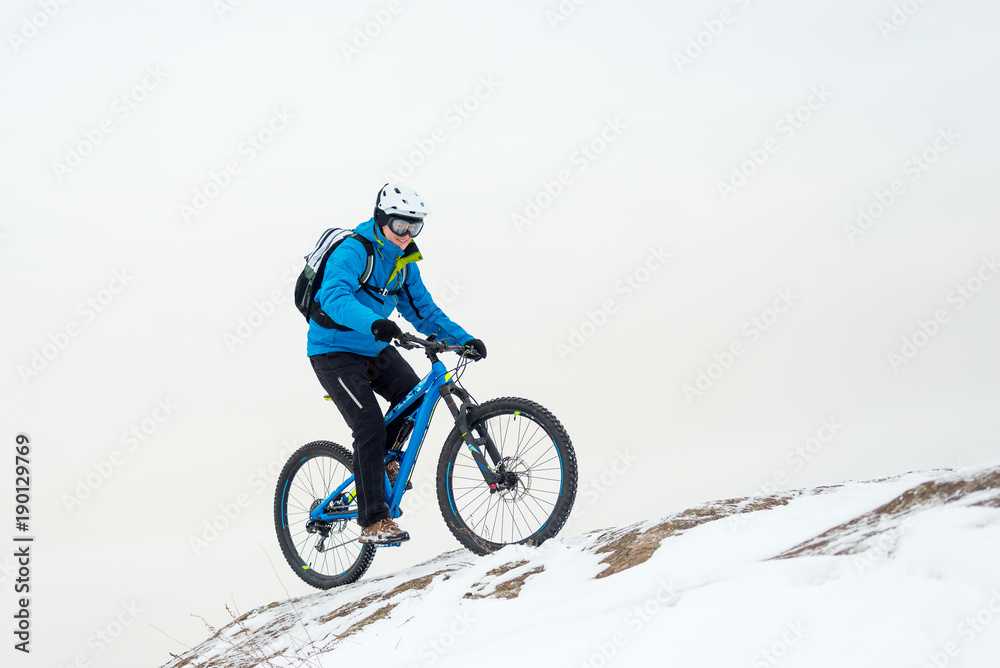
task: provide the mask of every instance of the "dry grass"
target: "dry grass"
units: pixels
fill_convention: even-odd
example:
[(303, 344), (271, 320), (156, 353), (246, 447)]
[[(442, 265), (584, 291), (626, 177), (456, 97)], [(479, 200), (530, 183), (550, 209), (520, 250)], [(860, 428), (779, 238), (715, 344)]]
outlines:
[(386, 604), (367, 617), (353, 624), (343, 632), (338, 635), (338, 639), (342, 640), (361, 630), (371, 624), (387, 617), (397, 604)]
[[(280, 654), (267, 649), (270, 643), (299, 629), (308, 633), (306, 622), (298, 615), (294, 605), (303, 603), (301, 598), (270, 604), (240, 615), (228, 610), (233, 621), (219, 630), (204, 622), (212, 635), (199, 646), (182, 655), (171, 654), (174, 660), (167, 665), (171, 668), (196, 667), (201, 668), (252, 668), (273, 666), (273, 660)], [(381, 603), (379, 607), (330, 639), (324, 638), (321, 645), (310, 640), (308, 646), (293, 638), (292, 645), (304, 658), (291, 658), (288, 653), (281, 654), (298, 668), (311, 668), (318, 667), (315, 657), (322, 653), (330, 651), (340, 642), (376, 622), (387, 617), (396, 606), (387, 601), (404, 592), (425, 590), (440, 574), (447, 578), (453, 569), (443, 569), (430, 574), (403, 582), (387, 592), (375, 593), (344, 605), (312, 622), (308, 626), (322, 626), (336, 619), (356, 616)], [(268, 622), (251, 630), (246, 623), (252, 617), (280, 607), (290, 608)], [(221, 653), (220, 657), (208, 656), (217, 652)], [(219, 642), (225, 647), (220, 651)]]
[[(199, 668), (274, 668), (273, 660), (280, 656), (290, 660), (295, 668), (320, 668), (314, 657), (333, 649), (337, 643), (330, 642), (320, 646), (311, 643), (307, 646), (297, 639), (292, 638), (292, 645), (297, 651), (296, 656), (290, 657), (267, 647), (267, 642), (290, 633), (295, 624), (293, 617), (304, 626), (297, 614), (286, 613), (264, 628), (250, 629), (245, 622), (256, 613), (281, 605), (272, 603), (268, 606), (242, 615), (227, 605), (226, 609), (233, 621), (220, 629), (216, 629), (206, 621), (202, 620), (212, 635), (198, 647), (181, 656), (171, 654), (175, 660), (168, 664), (172, 668), (195, 666)], [(224, 651), (210, 645), (214, 639), (224, 645)], [(208, 657), (199, 650), (204, 647), (210, 653), (220, 655)]]
[(319, 618), (318, 623), (325, 624), (335, 619), (352, 615), (362, 609), (385, 598), (384, 594), (379, 593), (370, 595), (363, 598), (340, 607), (330, 613)]
[(511, 599), (516, 598), (528, 577), (538, 574), (544, 571), (544, 566), (537, 566), (521, 575), (498, 584), (492, 593), (486, 596), (496, 598)]
[[(207, 625), (212, 636), (198, 647), (176, 657), (169, 668), (252, 668), (273, 666), (279, 654), (272, 647), (284, 648), (283, 665), (305, 668), (317, 668), (318, 656), (380, 621), (389, 618), (410, 592), (418, 597), (440, 577), (443, 582), (467, 566), (451, 563), (447, 568), (397, 584), (387, 591), (371, 593), (318, 617), (303, 620), (296, 606), (314, 603), (316, 595), (272, 603), (243, 615), (228, 609), (233, 622), (218, 630)], [(831, 529), (774, 557), (780, 559), (816, 554), (847, 555), (867, 550), (869, 538), (884, 539), (887, 532), (899, 531), (900, 519), (925, 508), (964, 500), (964, 504), (1000, 509), (1000, 469), (958, 479), (931, 481), (914, 486), (882, 506)], [(803, 494), (822, 494), (842, 486), (828, 486), (807, 491), (792, 491), (713, 501), (669, 516), (657, 522), (596, 533), (590, 549), (601, 556), (599, 580), (648, 562), (666, 539), (721, 519), (778, 508)], [(522, 559), (505, 563), (489, 571), (464, 594), (463, 599), (517, 599), (528, 579), (545, 571), (544, 566), (529, 567), (529, 561)], [(354, 596), (373, 587), (388, 587), (388, 583), (378, 585), (379, 578), (370, 580)], [(310, 630), (321, 637), (309, 638)], [(334, 629), (323, 628), (332, 621)]]
[(426, 589), (434, 579), (442, 574), (446, 580), (453, 569), (442, 569), (431, 574), (410, 580), (397, 586), (385, 595), (386, 599), (391, 599), (398, 594), (407, 591), (413, 591)]
[[(516, 598), (528, 577), (544, 572), (544, 566), (538, 566), (516, 577), (495, 584), (493, 590), (486, 594), (480, 593), (487, 588), (487, 583), (478, 582), (472, 586), (476, 591), (466, 592), (462, 598), (471, 599), (497, 598), (508, 599)], [(488, 572), (489, 576), (498, 577), (527, 564), (525, 560), (510, 562)]]
[(787, 493), (740, 499), (727, 499), (689, 509), (645, 530), (635, 528), (624, 531), (619, 530), (607, 532), (598, 537), (595, 553), (608, 555), (600, 562), (607, 567), (597, 575), (597, 579), (605, 578), (643, 563), (650, 559), (665, 538), (680, 534), (703, 524), (739, 514), (767, 510), (786, 505), (795, 493)]
[[(898, 528), (897, 518), (929, 506), (951, 503), (969, 495), (990, 490), (1000, 490), (1000, 470), (991, 470), (966, 479), (935, 481), (928, 481), (906, 491), (882, 506), (831, 529), (774, 557), (780, 559), (814, 555), (845, 555), (856, 554), (867, 549), (866, 541), (885, 531), (886, 525)], [(977, 506), (1000, 507), (1000, 494), (973, 504)]]
[(491, 570), (486, 574), (491, 577), (498, 577), (505, 574), (510, 571), (520, 567), (528, 563), (527, 559), (511, 562)]

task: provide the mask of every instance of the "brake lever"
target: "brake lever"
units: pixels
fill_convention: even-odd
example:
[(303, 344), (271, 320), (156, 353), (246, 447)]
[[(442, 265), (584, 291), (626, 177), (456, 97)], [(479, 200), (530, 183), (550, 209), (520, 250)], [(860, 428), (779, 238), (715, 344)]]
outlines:
[(412, 341), (411, 337), (412, 335), (404, 332), (402, 336), (395, 339), (394, 342), (396, 346), (406, 349), (413, 349), (417, 347), (416, 343)]
[(466, 347), (463, 347), (463, 349), (460, 353), (460, 356), (470, 359), (472, 361), (479, 361), (483, 359), (475, 349)]

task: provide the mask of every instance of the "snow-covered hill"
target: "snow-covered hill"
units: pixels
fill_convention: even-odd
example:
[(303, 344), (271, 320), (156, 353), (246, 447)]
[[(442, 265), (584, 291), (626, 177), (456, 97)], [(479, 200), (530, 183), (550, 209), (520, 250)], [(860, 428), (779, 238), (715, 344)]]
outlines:
[(500, 661), (521, 666), (717, 666), (892, 667), (997, 666), (1000, 653), (1000, 463), (996, 464), (957, 471), (927, 471), (883, 479), (719, 501), (637, 524), (552, 540), (539, 547), (512, 546), (484, 558), (456, 550), (395, 574), (259, 608), (237, 618), (200, 645), (165, 665), (170, 668), (186, 666), (306, 666), (339, 668), (373, 660), (392, 666), (467, 666)]

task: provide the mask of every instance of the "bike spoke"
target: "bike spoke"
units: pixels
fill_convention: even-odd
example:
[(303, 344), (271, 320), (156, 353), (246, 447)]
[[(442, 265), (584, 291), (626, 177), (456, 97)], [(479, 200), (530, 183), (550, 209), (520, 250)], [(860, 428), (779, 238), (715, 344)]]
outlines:
[[(543, 515), (544, 517), (548, 517), (552, 509), (547, 509), (543, 507), (537, 498), (533, 496), (529, 496), (528, 498), (536, 505)], [(532, 515), (534, 518), (535, 516), (534, 511), (526, 504), (525, 506)]]
[[(530, 441), (541, 428), (539, 425), (535, 424), (535, 429), (530, 435), (523, 438), (519, 435), (519, 443), (514, 455), (516, 457), (523, 457), (524, 453), (531, 449), (536, 445), (544, 440), (547, 435), (543, 429), (541, 435), (536, 441)], [(530, 444), (522, 447), (522, 442)]]
[(530, 522), (529, 521), (524, 515), (523, 509), (521, 508), (521, 504), (517, 504), (516, 507), (519, 514), (521, 515), (522, 519), (526, 525), (531, 526)]
[[(481, 508), (484, 503), (489, 504), (491, 495), (487, 494), (487, 495), (483, 501), (479, 503), (473, 511), (469, 513), (469, 518), (474, 517), (477, 511)], [(487, 514), (489, 509), (489, 505), (487, 505)], [(467, 504), (466, 509), (467, 507), (472, 504)], [(475, 502), (476, 498), (472, 501)]]
[(316, 548), (321, 535), (317, 533), (310, 533), (305, 530), (313, 504), (324, 499), (333, 490), (343, 484), (350, 474), (346, 467), (333, 457), (319, 456), (305, 460), (290, 478), (287, 490), (285, 513), (291, 544), (304, 563), (318, 575), (336, 576), (346, 572), (358, 557), (363, 547), (355, 542), (358, 534), (352, 523), (344, 524), (335, 521), (333, 526), (340, 529), (332, 531), (326, 540), (324, 552), (318, 552)]
[[(527, 453), (544, 440), (545, 436), (543, 433), (542, 438), (530, 447), (525, 450), (521, 457), (522, 461)], [(533, 468), (540, 460), (543, 457), (547, 454), (548, 450), (543, 450), (542, 454), (537, 458), (534, 461), (528, 468)], [(552, 449), (554, 450), (554, 446)]]
[[(492, 490), (462, 441), (452, 441), (451, 463), (447, 470), (447, 491), (453, 511), (462, 526), (473, 535), (472, 545), (463, 536), (458, 538), (474, 551), (492, 551), (505, 544), (545, 539), (557, 531), (565, 520), (566, 509), (561, 500), (576, 478), (571, 446), (563, 443), (565, 435), (557, 423), (553, 426), (551, 415), (538, 418), (530, 410), (520, 409), (526, 402), (511, 399), (506, 405), (481, 410), (481, 415), (467, 427), (480, 438), (489, 438), (501, 459), (490, 463), (491, 470), (500, 477)], [(568, 448), (570, 470), (564, 468), (563, 453)]]
[[(510, 471), (516, 475), (531, 476), (528, 482), (520, 481), (512, 489), (491, 493), (481, 476), (479, 468), (466, 450), (457, 449), (451, 476), (451, 495), (460, 515), (466, 519), (466, 524), (480, 539), (499, 544), (518, 542), (534, 534), (547, 522), (554, 505), (540, 500), (535, 495), (558, 498), (558, 492), (547, 487), (561, 487), (561, 477), (548, 477), (537, 473), (557, 471), (561, 473), (561, 467), (552, 467), (551, 462), (559, 460), (552, 439), (539, 424), (527, 417), (507, 414), (486, 420), (478, 426), (480, 433), (485, 432), (497, 447), (502, 458), (513, 463)], [(530, 455), (534, 460), (529, 464), (524, 460)], [(521, 487), (522, 483), (531, 486), (526, 490)]]
[[(469, 488), (459, 497), (455, 497), (456, 506), (459, 501), (469, 494), (478, 490), (479, 494), (488, 493), (489, 489), (484, 486), (476, 488), (478, 487)], [(478, 496), (474, 498), (478, 498)]]

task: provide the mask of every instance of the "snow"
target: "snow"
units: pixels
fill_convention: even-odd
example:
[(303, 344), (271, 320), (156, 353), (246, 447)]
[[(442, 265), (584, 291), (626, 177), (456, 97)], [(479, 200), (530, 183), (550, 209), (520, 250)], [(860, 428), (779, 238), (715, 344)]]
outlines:
[[(483, 558), (458, 550), (393, 574), (294, 600), (295, 615), (285, 603), (252, 613), (245, 622), (259, 642), (285, 654), (263, 665), (338, 667), (372, 659), (393, 666), (463, 666), (497, 658), (529, 665), (587, 667), (648, 665), (840, 668), (844, 666), (993, 666), (1000, 653), (1000, 580), (1000, 509), (979, 502), (1000, 499), (1000, 488), (988, 488), (945, 498), (931, 497), (899, 512), (885, 512), (884, 505), (924, 482), (969, 484), (1000, 472), (1000, 464), (953, 472), (940, 470), (789, 492), (787, 504), (725, 516), (667, 535), (649, 559), (599, 579), (609, 553), (596, 551), (631, 532), (647, 532), (690, 515), (680, 513), (616, 529), (554, 539), (538, 547), (510, 546)], [(788, 558), (775, 559), (836, 527), (837, 540)], [(387, 615), (337, 641), (337, 636), (389, 604)], [(210, 640), (196, 650), (203, 657), (227, 652), (220, 640)], [(511, 599), (488, 595), (522, 578), (520, 591)], [(302, 644), (332, 649), (303, 660)], [(292, 631), (274, 635), (267, 627), (283, 618)], [(768, 497), (760, 494), (735, 504), (745, 510)], [(733, 507), (732, 500), (701, 505), (697, 511)], [(430, 575), (427, 587), (393, 589)], [(370, 601), (337, 618), (330, 616), (368, 597)]]
[[(714, 498), (741, 497), (763, 488), (803, 487), (993, 459), (1000, 430), (1000, 280), (981, 281), (1000, 246), (996, 213), (1000, 42), (997, 1), (925, 2), (900, 31), (885, 37), (877, 28), (903, 0), (834, 2), (520, 2), (256, 2), (229, 0), (158, 2), (17, 0), (4, 3), (9, 50), (0, 70), (4, 135), (0, 175), (0, 346), (7, 375), (0, 388), (6, 438), (24, 432), (32, 439), (32, 655), (5, 648), (0, 667), (133, 668), (158, 665), (208, 636), (195, 612), (217, 627), (228, 622), (225, 603), (246, 610), (313, 591), (289, 574), (284, 593), (267, 560), (287, 574), (273, 526), (272, 501), (277, 474), (293, 450), (315, 439), (351, 446), (351, 431), (321, 389), (304, 353), (306, 324), (291, 303), (294, 281), (322, 230), (355, 225), (370, 216), (377, 190), (396, 173), (426, 197), (432, 213), (420, 237), (422, 277), (439, 307), (490, 348), (464, 378), (475, 397), (524, 396), (558, 415), (572, 438), (580, 469), (579, 497), (559, 551), (546, 554), (546, 570), (527, 579), (521, 598), (571, 572), (555, 591), (573, 619), (578, 601), (625, 585), (631, 572), (593, 581), (597, 566), (575, 534), (654, 518)], [(844, 489), (671, 537), (669, 577), (702, 571), (715, 579), (818, 534), (812, 512), (834, 524), (853, 513)], [(453, 422), (442, 408), (431, 427), (401, 522), (411, 542), (379, 555), (368, 575), (408, 577), (406, 569), (458, 546), (440, 518), (435, 485), (437, 454)], [(725, 202), (717, 188), (799, 109), (811, 117)], [(399, 662), (421, 662), (407, 602), (342, 645), (400, 630)], [(738, 19), (683, 73), (672, 61), (726, 5)], [(901, 168), (948, 127), (960, 138), (917, 182)], [(897, 178), (907, 189), (859, 238), (844, 234)], [(566, 629), (545, 618), (553, 644), (600, 642), (604, 633), (582, 620)], [(518, 599), (441, 601), (445, 630), (452, 611), (518, 608)], [(4, 610), (13, 611), (18, 564), (9, 546), (0, 556)], [(881, 535), (897, 560), (929, 525)], [(982, 569), (920, 548), (923, 568)], [(613, 626), (626, 614), (612, 599), (585, 612)], [(15, 460), (7, 452), (0, 465), (10, 523)], [(363, 31), (389, 4), (403, 8), (374, 36)], [(683, 389), (707, 372), (714, 378), (705, 394), (688, 401)], [(814, 86), (833, 94), (820, 110), (800, 107)], [(274, 138), (250, 160), (240, 147), (262, 132)], [(922, 344), (904, 366), (894, 362), (904, 339)], [(70, 153), (87, 153), (69, 175), (53, 169)], [(428, 370), (425, 356), (403, 351), (419, 376)], [(114, 124), (97, 146), (90, 140), (103, 118)], [(211, 200), (197, 216), (188, 215), (195, 194)], [(546, 17), (560, 7), (575, 10), (556, 26)], [(794, 303), (779, 318), (773, 306), (780, 293)], [(796, 581), (825, 578), (825, 566), (798, 574)], [(398, 595), (426, 607), (432, 591)], [(741, 651), (747, 665), (767, 635)], [(802, 652), (819, 632), (812, 629), (793, 648)], [(358, 54), (343, 53), (357, 39), (371, 42)], [(734, 343), (746, 351), (721, 369)], [(959, 285), (975, 299), (951, 302)], [(121, 97), (137, 103), (123, 119)], [(541, 210), (524, 226), (527, 206)]]

